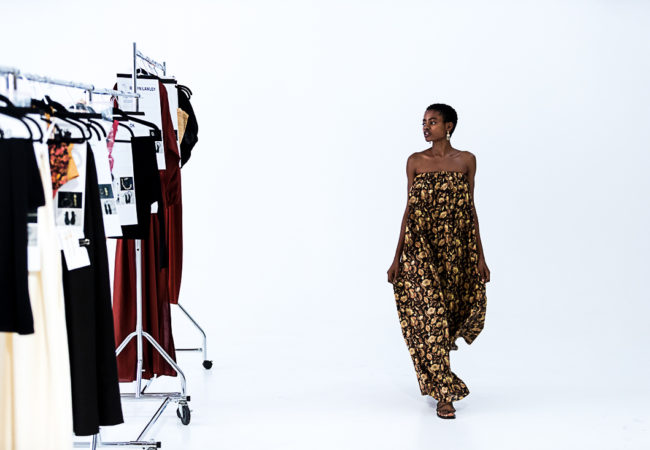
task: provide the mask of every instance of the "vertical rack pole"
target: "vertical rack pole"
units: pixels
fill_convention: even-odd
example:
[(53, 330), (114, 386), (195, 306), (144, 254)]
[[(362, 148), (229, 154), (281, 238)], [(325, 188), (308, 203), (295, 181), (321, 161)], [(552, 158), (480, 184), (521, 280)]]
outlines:
[(135, 398), (140, 398), (142, 389), (143, 349), (143, 340), (142, 309), (142, 286), (141, 267), (142, 263), (141, 240), (137, 239), (135, 243), (136, 293), (136, 333), (137, 331), (136, 342), (137, 348), (136, 383)]
[[(133, 87), (133, 93), (137, 95), (137, 89), (136, 91), (137, 84), (136, 80), (137, 68), (137, 51), (136, 44), (134, 41), (133, 46), (133, 77), (132, 81)], [(135, 111), (138, 112), (139, 110), (139, 98), (135, 96)]]
[[(135, 242), (135, 255), (136, 277), (136, 330), (137, 334), (136, 341), (137, 348), (136, 383), (135, 398), (140, 398), (142, 391), (143, 346), (142, 305), (142, 284), (141, 267), (142, 263), (141, 240), (137, 239)], [(133, 71), (132, 82), (133, 92), (137, 94), (137, 51), (136, 44), (134, 41), (133, 46)], [(139, 100), (136, 96), (135, 105), (135, 112), (139, 111)]]

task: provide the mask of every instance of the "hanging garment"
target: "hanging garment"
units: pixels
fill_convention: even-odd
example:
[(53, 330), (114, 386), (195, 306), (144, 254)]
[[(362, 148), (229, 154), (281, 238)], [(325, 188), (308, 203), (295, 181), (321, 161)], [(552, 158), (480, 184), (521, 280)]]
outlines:
[(0, 198), (0, 257), (0, 332), (16, 332), (22, 334), (34, 333), (32, 314), (28, 290), (27, 255), (27, 215), (29, 210), (34, 210), (45, 203), (42, 185), (31, 140), (11, 139), (9, 140), (0, 140), (0, 155), (2, 159), (0, 166), (0, 184), (2, 191)]
[[(167, 268), (161, 267), (159, 263), (163, 259), (159, 242), (162, 237), (157, 215), (150, 215), (149, 239), (141, 241), (142, 281), (142, 329), (150, 334), (174, 361), (176, 358), (171, 326), (171, 313), (169, 300)], [(116, 247), (113, 312), (115, 321), (116, 346), (120, 344), (136, 328), (136, 270), (135, 263), (136, 253), (134, 240), (118, 239)], [(143, 344), (143, 379), (149, 379), (160, 375), (177, 376), (176, 372), (145, 338)], [(136, 340), (132, 339), (117, 357), (119, 382), (130, 382), (136, 380), (137, 358), (137, 347)]]
[(49, 155), (51, 171), (52, 195), (54, 196), (59, 188), (68, 181), (78, 176), (78, 171), (71, 152), (72, 148), (74, 144), (62, 142), (49, 145)]
[(178, 127), (180, 147), (181, 162), (181, 166), (185, 165), (191, 157), (191, 151), (198, 141), (198, 123), (194, 111), (190, 102), (191, 92), (186, 86), (178, 85)]
[(131, 142), (133, 169), (133, 180), (136, 194), (137, 225), (122, 225), (122, 237), (126, 239), (147, 239), (149, 235), (151, 210), (152, 204), (158, 202), (159, 219), (164, 219), (164, 211), (162, 198), (160, 175), (157, 167), (156, 156), (155, 138), (150, 136), (132, 137)]
[[(183, 137), (189, 118), (189, 114), (184, 111), (179, 107), (178, 109), (177, 107), (178, 127), (178, 131), (179, 141), (182, 142)], [(179, 95), (181, 95), (180, 92)]]
[(72, 407), (70, 370), (62, 278), (61, 258), (54, 218), (48, 147), (44, 144), (36, 144), (35, 148), (45, 200), (45, 205), (37, 210), (36, 241), (39, 263), (38, 270), (29, 270), (29, 291), (34, 321), (34, 335), (20, 336), (10, 333), (0, 333), (0, 406), (0, 430), (0, 448), (7, 450), (25, 450), (40, 449), (67, 450), (72, 448)]
[(403, 335), (414, 363), (422, 395), (430, 395), (439, 401), (457, 401), (468, 395), (469, 391), (464, 382), (450, 370), (449, 350), (457, 350), (456, 339), (462, 337), (470, 345), (483, 328), (486, 309), (485, 284), (479, 280), (477, 243), (473, 214), (473, 202), (467, 178), (463, 172), (437, 171), (417, 174), (410, 189), (408, 200), (409, 211), (398, 275), (394, 281), (394, 292)]
[[(164, 143), (165, 170), (159, 171), (160, 182), (162, 189), (162, 205), (157, 206), (159, 214), (149, 216), (149, 233), (146, 239), (142, 239), (142, 293), (143, 329), (149, 333), (175, 361), (175, 353), (171, 325), (170, 298), (170, 280), (174, 280), (174, 298), (178, 298), (178, 291), (180, 287), (180, 271), (182, 264), (182, 211), (179, 207), (181, 194), (180, 187), (180, 157), (170, 116), (166, 88), (159, 82), (160, 101), (162, 109), (162, 131)], [(116, 246), (113, 310), (117, 346), (136, 328), (136, 310), (135, 241), (128, 239), (117, 239)], [(175, 376), (176, 372), (145, 339), (143, 349), (143, 378), (150, 378), (156, 375), (166, 375)], [(118, 357), (119, 381), (124, 382), (136, 380), (136, 343), (133, 339), (123, 350)], [(168, 267), (172, 268), (172, 257), (175, 276), (171, 276)], [(159, 219), (163, 212), (164, 220)], [(181, 238), (174, 239), (179, 233)], [(170, 205), (176, 208), (170, 211)]]
[(90, 243), (86, 246), (91, 264), (85, 267), (69, 271), (63, 257), (63, 283), (64, 287), (71, 372), (74, 431), (79, 436), (97, 434), (99, 426), (115, 425), (123, 422), (115, 354), (115, 339), (114, 335), (108, 262), (106, 245), (93, 152), (89, 148), (85, 153), (86, 186), (85, 194), (84, 236)]
[(180, 160), (180, 156), (167, 96), (167, 92), (162, 82), (159, 82), (160, 88), (162, 130), (165, 152), (166, 170), (161, 172), (161, 180), (165, 196), (166, 218), (166, 239), (168, 251), (168, 277), (169, 301), (174, 304), (178, 304), (182, 274), (183, 250), (182, 215), (182, 200)]

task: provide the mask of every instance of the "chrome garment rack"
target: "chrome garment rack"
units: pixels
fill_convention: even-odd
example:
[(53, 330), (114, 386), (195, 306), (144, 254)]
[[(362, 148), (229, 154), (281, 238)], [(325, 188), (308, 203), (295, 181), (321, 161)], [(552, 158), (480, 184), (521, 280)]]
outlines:
[[(125, 393), (121, 394), (123, 398), (136, 399), (151, 398), (164, 400), (140, 434), (137, 439), (142, 439), (149, 430), (156, 422), (170, 403), (174, 402), (178, 404), (177, 414), (184, 426), (190, 423), (191, 414), (188, 405), (190, 398), (186, 393), (186, 378), (180, 367), (153, 337), (143, 329), (142, 312), (142, 243), (138, 238), (135, 242), (136, 297), (136, 329), (125, 338), (116, 350), (116, 356), (120, 354), (126, 346), (132, 339), (136, 340), (137, 355), (135, 389), (134, 393)], [(176, 372), (180, 378), (181, 388), (180, 392), (145, 393), (145, 391), (155, 377), (150, 379), (143, 387), (142, 383), (143, 361), (143, 339), (147, 340), (154, 348)], [(166, 64), (161, 64), (147, 57), (137, 50), (135, 41), (133, 45), (132, 87), (133, 93), (137, 93), (137, 66), (138, 58), (142, 59), (155, 66), (160, 67), (166, 72)], [(135, 111), (139, 112), (139, 94), (135, 102)]]
[[(124, 97), (135, 98), (137, 104), (137, 99), (141, 96), (136, 91), (132, 92), (110, 89), (100, 89), (91, 84), (64, 80), (23, 72), (16, 68), (3, 66), (0, 66), (0, 74), (6, 77), (7, 90), (11, 93), (15, 93), (18, 87), (17, 85), (18, 79), (23, 79), (35, 82), (85, 90), (91, 100), (93, 94), (100, 95), (108, 95), (116, 97)], [(162, 405), (135, 441), (102, 442), (100, 433), (91, 436), (91, 442), (74, 442), (74, 448), (90, 448), (95, 450), (99, 444), (104, 447), (137, 448), (149, 450), (153, 450), (162, 447), (159, 441), (148, 441), (142, 440), (145, 434), (162, 413), (163, 409)], [(164, 403), (164, 407), (172, 400), (167, 398)], [(140, 329), (141, 327), (141, 316), (140, 318)], [(137, 280), (140, 282), (140, 275)], [(139, 303), (137, 307), (142, 307)]]
[[(204, 330), (182, 305), (178, 301), (177, 305), (184, 314), (202, 335), (202, 340), (203, 346), (196, 348), (175, 348), (176, 351), (202, 352), (203, 356), (203, 367), (208, 370), (212, 368), (213, 362), (207, 358), (207, 337)], [(134, 42), (133, 46), (134, 50), (134, 67), (133, 71), (135, 75), (137, 70), (136, 65), (136, 59), (139, 58), (146, 62), (156, 70), (161, 69), (164, 77), (166, 74), (166, 62), (160, 63), (148, 57), (139, 51)], [(133, 87), (135, 93), (136, 86), (135, 80)], [(136, 98), (136, 109), (138, 100)]]
[[(185, 426), (190, 423), (191, 415), (188, 405), (190, 398), (186, 393), (186, 377), (179, 366), (150, 334), (143, 330), (142, 317), (142, 277), (141, 273), (142, 259), (142, 247), (141, 240), (135, 240), (136, 262), (136, 329), (128, 335), (116, 350), (116, 357), (132, 339), (136, 338), (137, 352), (137, 367), (135, 393), (121, 393), (122, 398), (139, 399), (146, 398), (163, 399), (162, 403), (134, 441), (102, 442), (100, 433), (93, 435), (90, 442), (74, 442), (75, 448), (90, 448), (94, 450), (99, 446), (106, 447), (137, 448), (152, 450), (161, 447), (161, 441), (144, 440), (145, 436), (160, 417), (168, 405), (172, 402), (178, 403), (177, 415)], [(139, 101), (140, 96), (137, 92), (137, 64), (138, 58), (161, 70), (166, 76), (166, 63), (159, 63), (141, 53), (133, 42), (133, 65), (132, 92), (110, 89), (101, 89), (92, 84), (58, 79), (24, 72), (12, 67), (0, 66), (0, 75), (5, 75), (7, 90), (11, 93), (16, 93), (18, 86), (18, 80), (22, 79), (35, 82), (84, 90), (88, 96), (88, 100), (92, 102), (92, 95), (107, 95), (118, 97), (135, 99), (135, 111), (139, 111)], [(145, 393), (153, 378), (142, 387), (143, 347), (143, 339), (148, 340), (158, 353), (172, 366), (179, 376), (181, 381), (181, 387), (180, 392)], [(203, 348), (179, 348), (175, 351), (199, 351), (203, 353), (203, 368), (210, 369), (213, 362), (207, 359), (207, 337), (205, 332), (184, 307), (179, 302), (178, 306), (181, 310), (202, 335), (203, 343)]]

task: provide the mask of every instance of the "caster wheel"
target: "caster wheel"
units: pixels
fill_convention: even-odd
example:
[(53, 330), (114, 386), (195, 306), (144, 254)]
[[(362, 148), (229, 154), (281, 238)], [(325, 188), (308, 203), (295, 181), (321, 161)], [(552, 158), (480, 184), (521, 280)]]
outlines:
[(212, 368), (213, 362), (209, 360), (204, 360), (203, 363), (202, 362), (204, 368), (209, 370), (210, 369)]
[(177, 416), (180, 418), (183, 425), (187, 425), (190, 423), (191, 417), (190, 411), (189, 407), (185, 404), (186, 405), (182, 405), (177, 408)]

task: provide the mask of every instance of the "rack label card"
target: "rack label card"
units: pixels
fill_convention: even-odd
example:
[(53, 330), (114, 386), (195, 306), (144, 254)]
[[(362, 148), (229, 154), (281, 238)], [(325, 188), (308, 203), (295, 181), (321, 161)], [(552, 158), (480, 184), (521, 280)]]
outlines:
[[(157, 77), (137, 76), (137, 93), (141, 96), (138, 100), (138, 111), (144, 113), (144, 116), (137, 116), (154, 124), (160, 129), (162, 129), (161, 101), (159, 87), (159, 81)], [(133, 92), (132, 79), (132, 75), (117, 74), (117, 84), (118, 90)], [(156, 153), (159, 170), (165, 170), (164, 146), (162, 141), (157, 141), (156, 146)], [(125, 111), (135, 111), (135, 103), (133, 98), (122, 98), (118, 100), (121, 108)], [(134, 132), (136, 136), (145, 136), (150, 134), (151, 128), (145, 126), (134, 122)]]
[(108, 151), (106, 142), (102, 141), (96, 141), (92, 146), (93, 154), (95, 158), (96, 168), (102, 213), (106, 237), (122, 237), (122, 232), (116, 199), (114, 194), (113, 181), (108, 158)]
[(113, 190), (113, 194), (116, 200), (116, 205), (120, 223), (121, 226), (133, 225), (137, 225), (136, 192), (135, 187), (132, 151), (130, 143), (115, 142), (112, 153), (114, 161), (112, 176), (113, 180), (112, 186)]
[(60, 244), (63, 251), (68, 270), (72, 270), (90, 265), (87, 249), (79, 245), (80, 239), (84, 238), (84, 212), (87, 159), (87, 144), (75, 144), (72, 149), (72, 156), (77, 167), (79, 176), (67, 182), (59, 188), (54, 199), (55, 221)]
[(35, 271), (40, 271), (40, 250), (38, 238), (38, 213), (36, 209), (28, 212), (27, 217), (27, 234), (28, 238), (27, 243), (27, 251), (28, 271), (34, 272)]

